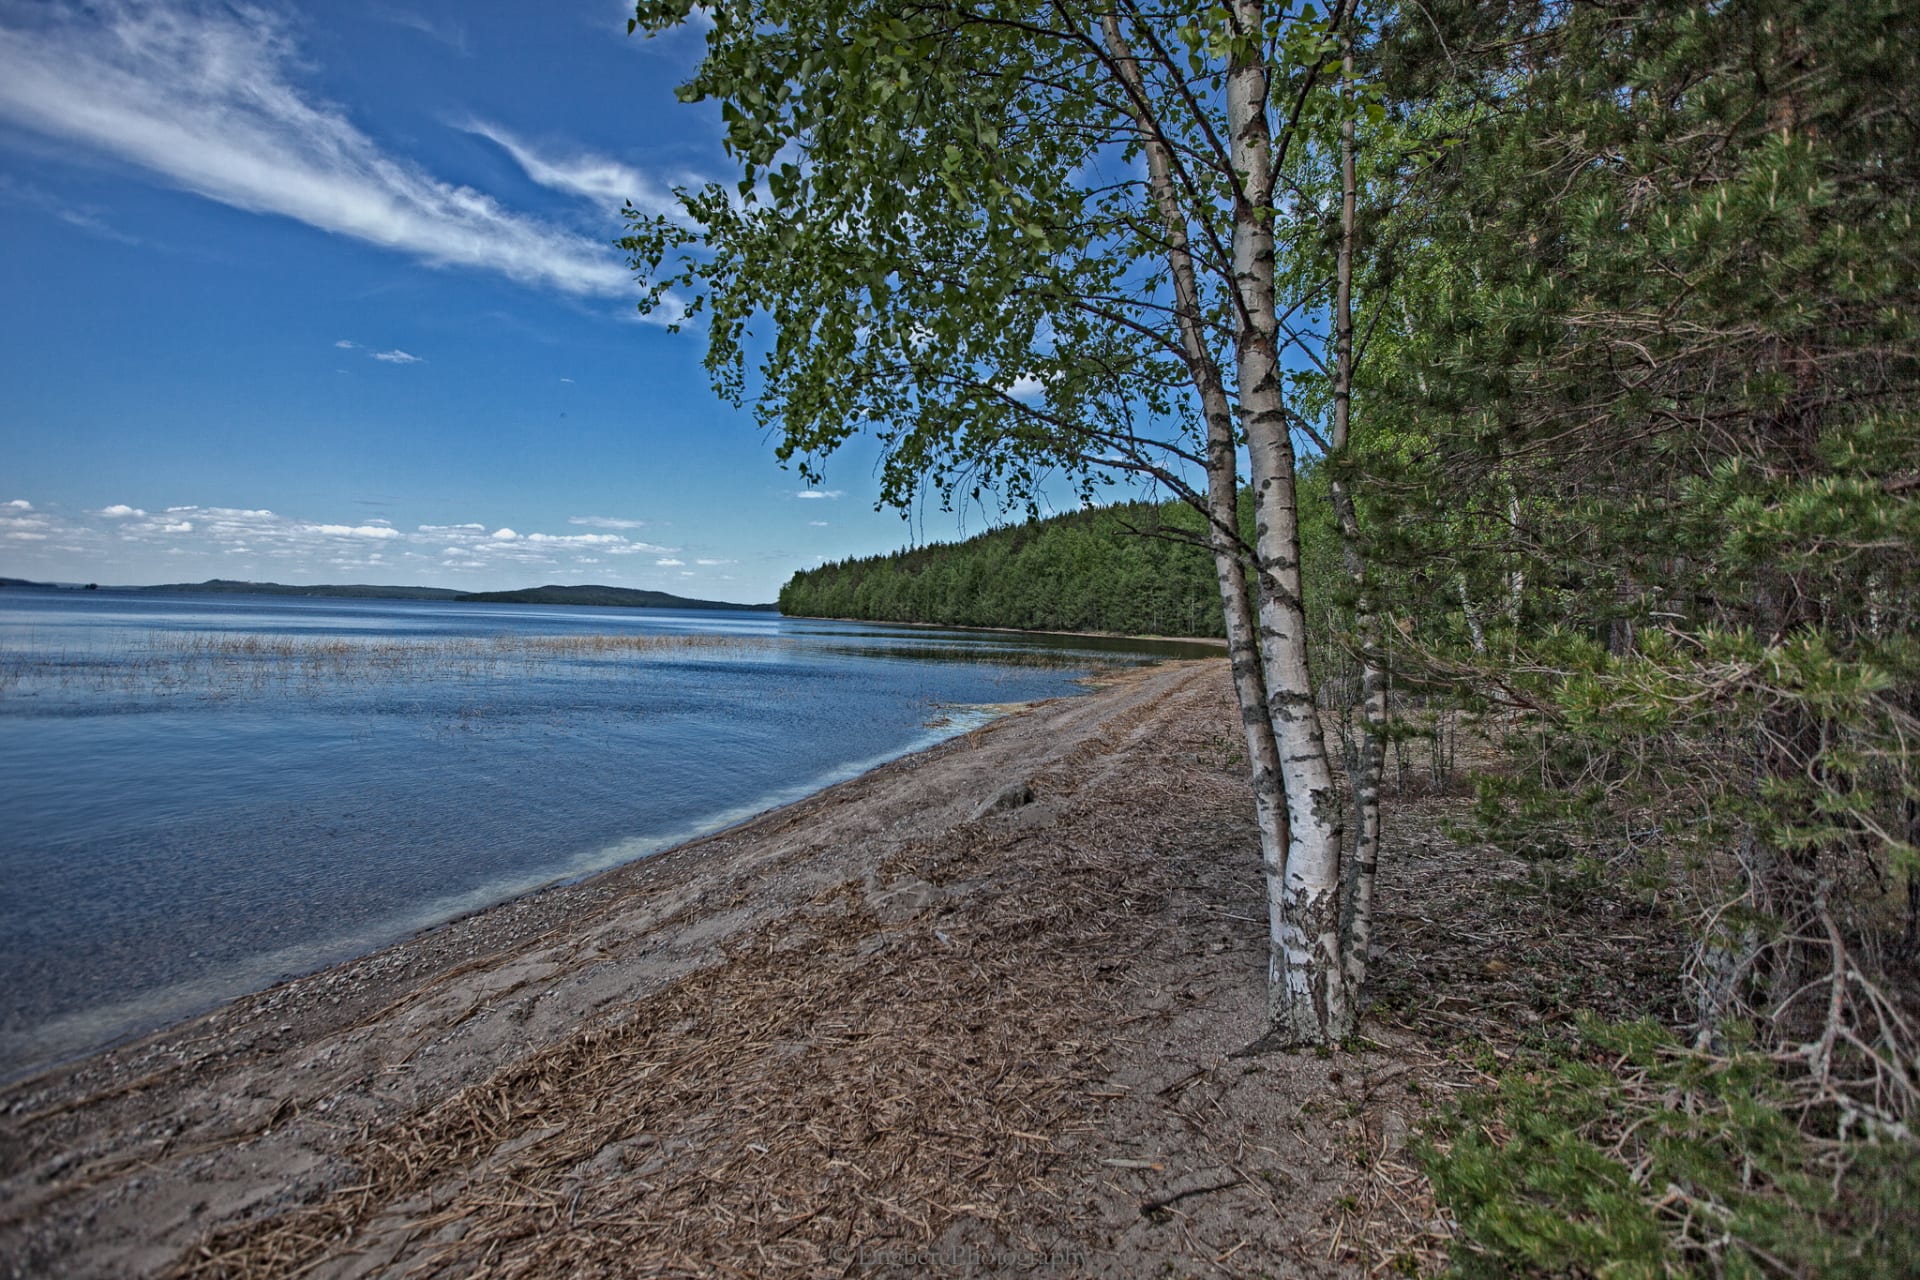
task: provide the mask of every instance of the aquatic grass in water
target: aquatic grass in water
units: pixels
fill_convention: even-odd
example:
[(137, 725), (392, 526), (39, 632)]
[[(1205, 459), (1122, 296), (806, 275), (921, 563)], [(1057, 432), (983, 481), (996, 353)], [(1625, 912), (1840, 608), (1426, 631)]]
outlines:
[[(797, 640), (785, 637), (708, 634), (605, 633), (574, 635), (511, 634), (423, 638), (353, 637), (195, 631), (155, 631), (121, 651), (32, 649), (0, 650), (0, 696), (28, 697), (52, 693), (114, 694), (132, 698), (264, 696), (274, 694), (309, 697), (377, 685), (422, 682), (489, 684), (555, 674), (566, 662), (601, 662), (600, 675), (629, 661), (737, 660), (794, 650)], [(1110, 664), (1073, 650), (923, 641), (812, 645), (810, 651), (864, 660), (881, 659), (971, 666), (1081, 671)]]
[(824, 651), (858, 657), (881, 657), (915, 662), (960, 663), (973, 666), (1010, 667), (1041, 669), (1088, 668), (1089, 660), (1086, 654), (1063, 650), (1006, 648), (984, 650), (980, 647), (955, 644), (922, 643), (860, 646), (824, 646)]
[(312, 696), (333, 688), (425, 681), (483, 683), (527, 679), (563, 661), (671, 660), (698, 657), (727, 660), (776, 649), (788, 643), (777, 637), (667, 634), (501, 635), (401, 639), (181, 631), (151, 633), (134, 646), (116, 653), (18, 650), (0, 652), (0, 694), (24, 696), (53, 692), (115, 693), (132, 697), (160, 697), (183, 694), (216, 697), (279, 693)]

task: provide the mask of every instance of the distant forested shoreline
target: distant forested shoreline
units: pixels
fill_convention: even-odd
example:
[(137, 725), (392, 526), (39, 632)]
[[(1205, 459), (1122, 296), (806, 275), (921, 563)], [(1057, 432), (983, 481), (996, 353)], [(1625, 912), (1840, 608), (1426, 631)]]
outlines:
[[(772, 603), (743, 603), (690, 598), (659, 591), (592, 584), (555, 584), (504, 591), (466, 592), (455, 589), (383, 584), (288, 584), (212, 579), (198, 583), (102, 587), (90, 583), (83, 589), (125, 594), (158, 595), (266, 595), (292, 597), (529, 604), (623, 608), (648, 608), (760, 612), (775, 609)], [(77, 584), (48, 583), (0, 577), (0, 588), (16, 587), (49, 590), (82, 590)]]
[(970, 539), (833, 562), (796, 573), (781, 590), (778, 604), (784, 614), (864, 620), (1046, 630), (1197, 636), (1223, 636), (1222, 609), (1209, 553), (1195, 540), (1203, 534), (1199, 515), (1178, 503), (1131, 502), (994, 529)]
[[(1079, 632), (1208, 637), (1225, 636), (1220, 595), (1200, 516), (1184, 503), (1138, 501), (1074, 512), (990, 530), (969, 539), (829, 563), (796, 573), (780, 591), (779, 606), (782, 614), (873, 621)], [(1306, 507), (1305, 556), (1311, 570), (1330, 548), (1320, 536), (1319, 500)], [(1242, 524), (1248, 523), (1250, 508), (1242, 501)], [(1317, 483), (1310, 466), (1302, 484)]]

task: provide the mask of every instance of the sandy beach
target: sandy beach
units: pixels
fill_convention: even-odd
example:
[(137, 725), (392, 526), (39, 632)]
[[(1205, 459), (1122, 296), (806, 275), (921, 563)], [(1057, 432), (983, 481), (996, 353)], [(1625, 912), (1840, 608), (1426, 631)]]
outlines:
[(1472, 952), (1447, 912), (1497, 869), (1467, 858), (1436, 834), (1444, 800), (1403, 802), (1388, 853), (1380, 987), (1392, 1007), (1349, 1052), (1244, 1054), (1261, 1028), (1265, 949), (1255, 838), (1225, 664), (1211, 659), (1126, 673), (1089, 696), (1044, 702), (739, 827), (583, 882), (519, 899), (0, 1092), (0, 1253), (7, 1276), (1242, 1275), (1355, 1276), (1438, 1262), (1446, 1234), (1406, 1147), (1427, 1103), (1476, 1075), (1447, 1042)]

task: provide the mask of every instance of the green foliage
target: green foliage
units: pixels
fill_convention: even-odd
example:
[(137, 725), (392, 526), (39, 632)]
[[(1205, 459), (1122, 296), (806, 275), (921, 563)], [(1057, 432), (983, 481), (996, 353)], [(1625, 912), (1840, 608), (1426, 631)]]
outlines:
[(1210, 552), (1195, 541), (1204, 531), (1199, 517), (1183, 504), (1129, 503), (990, 531), (961, 543), (939, 545), (835, 563), (796, 573), (781, 591), (781, 609), (788, 614), (1023, 629), (1213, 636), (1223, 635), (1221, 603)]
[[(1202, 519), (1183, 502), (1133, 503), (1079, 511), (989, 531), (966, 540), (841, 561), (797, 572), (781, 590), (780, 607), (785, 614), (964, 626), (1196, 636), (1224, 635), (1218, 582)], [(1340, 568), (1338, 544), (1321, 469), (1309, 463), (1300, 473), (1302, 555), (1313, 663), (1332, 686), (1358, 675), (1345, 647), (1348, 582)], [(1240, 504), (1241, 537), (1251, 542), (1253, 512), (1245, 493)]]
[(1811, 1142), (1785, 1111), (1788, 1089), (1771, 1059), (1746, 1049), (1721, 1058), (1687, 1051), (1653, 1023), (1603, 1024), (1588, 1020), (1571, 1048), (1522, 1052), (1503, 1068), (1497, 1086), (1455, 1103), (1438, 1121), (1420, 1153), (1438, 1198), (1460, 1225), (1454, 1265), (1466, 1277), (1575, 1276), (1625, 1280), (1686, 1276), (1762, 1277), (1784, 1275), (1866, 1280), (1913, 1274), (1920, 1252), (1920, 1162), (1900, 1144)]
[[(1920, 18), (1895, 0), (1733, 0), (1712, 5), (1661, 0), (1570, 6), (1510, 1), (1409, 5), (1382, 45), (1380, 79), (1403, 114), (1438, 112), (1433, 128), (1474, 117), (1436, 166), (1431, 200), (1398, 216), (1405, 252), (1371, 266), (1407, 298), (1357, 396), (1376, 428), (1364, 459), (1389, 608), (1408, 623), (1402, 668), (1475, 689), (1517, 712), (1515, 771), (1484, 786), (1478, 812), (1491, 839), (1533, 859), (1649, 857), (1694, 876), (1715, 948), (1744, 933), (1771, 942), (1772, 955), (1742, 958), (1741, 993), (1791, 1042), (1814, 1036), (1828, 1009), (1828, 917), (1856, 954), (1888, 955), (1920, 837), (1920, 644), (1920, 259), (1912, 252), (1920, 191)], [(1879, 1073), (1913, 1052), (1912, 1039), (1876, 1012), (1867, 1040), (1887, 1046)], [(1912, 1116), (1918, 1096), (1895, 1068), (1879, 1104)]]
[[(1093, 14), (1017, 2), (954, 10), (885, 1), (726, 0), (707, 6), (706, 56), (680, 97), (719, 103), (727, 148), (743, 167), (739, 184), (686, 193), (687, 222), (631, 214), (633, 232), (624, 242), (650, 290), (645, 306), (706, 314), (708, 367), (723, 394), (751, 403), (778, 440), (777, 454), (812, 475), (816, 462), (862, 431), (881, 442), (883, 499), (903, 507), (931, 492), (947, 502), (990, 490), (1022, 498), (1062, 470), (1088, 483), (1108, 459), (1147, 463), (1136, 442), (1161, 438), (1198, 448), (1185, 369), (1159, 332), (1164, 252), (1142, 213), (1139, 185), (1096, 178), (1134, 143), (1132, 119), (1111, 88)], [(687, 19), (686, 0), (649, 0), (639, 6), (636, 27), (657, 32)], [(1195, 28), (1192, 47), (1212, 48), (1217, 36)]]
[[(1281, 6), (1248, 30), (1219, 5), (1125, 12), (1199, 265), (1198, 328), (1230, 378), (1244, 317), (1234, 304), (1233, 233), (1271, 217), (1290, 356), (1285, 420), (1329, 454), (1301, 483), (1303, 578), (1315, 680), (1351, 691), (1357, 588), (1324, 524), (1331, 477), (1357, 499), (1366, 595), (1397, 696), (1510, 712), (1515, 767), (1480, 793), (1483, 831), (1508, 849), (1585, 877), (1666, 869), (1686, 892), (1736, 999), (1698, 992), (1704, 1030), (1741, 1004), (1772, 1014), (1775, 1045), (1807, 1045), (1808, 1074), (1894, 1126), (1920, 1117), (1911, 981), (1886, 981), (1904, 891), (1907, 955), (1920, 946), (1920, 334), (1920, 14), (1908, 0), (1413, 0), (1376, 6), (1361, 29), (1337, 29), (1319, 6)], [(685, 194), (685, 221), (632, 215), (627, 247), (655, 306), (702, 318), (715, 385), (754, 408), (804, 474), (857, 432), (879, 440), (884, 501), (970, 501), (986, 488), (1028, 503), (1062, 472), (1086, 495), (1126, 471), (1187, 497), (1207, 447), (1172, 315), (1165, 226), (1139, 180), (1139, 127), (1093, 9), (1009, 0), (953, 8), (870, 0), (716, 0), (702, 63), (682, 97), (716, 103), (742, 181)], [(791, 612), (1072, 629), (1213, 630), (1204, 555), (1103, 538), (1090, 517), (801, 574), (782, 597)], [(1329, 139), (1341, 121), (1362, 121), (1353, 440), (1331, 443), (1336, 389), (1321, 362), (1341, 179)], [(1281, 134), (1278, 208), (1247, 210), (1217, 126), (1224, 72), (1235, 59), (1264, 65)], [(659, 31), (688, 18), (689, 0), (646, 0), (636, 26)]]

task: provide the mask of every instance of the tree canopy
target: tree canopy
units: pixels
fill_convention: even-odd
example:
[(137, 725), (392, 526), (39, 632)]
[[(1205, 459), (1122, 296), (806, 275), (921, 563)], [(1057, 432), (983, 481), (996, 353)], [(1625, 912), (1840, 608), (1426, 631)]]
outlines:
[[(1279, 220), (1324, 221), (1294, 170), (1353, 152), (1354, 122), (1386, 114), (1353, 73), (1357, 28), (1347, 6), (1198, 5), (1174, 11), (1005, 0), (976, 4), (739, 0), (707, 7), (706, 57), (681, 96), (718, 102), (740, 180), (686, 195), (686, 220), (637, 217), (627, 245), (650, 289), (646, 306), (674, 305), (707, 326), (707, 364), (721, 393), (750, 402), (803, 472), (859, 431), (881, 441), (883, 500), (972, 498), (988, 487), (1018, 500), (1060, 475), (1089, 495), (1104, 478), (1145, 476), (1203, 514), (1245, 722), (1269, 888), (1274, 1026), (1287, 1037), (1322, 1041), (1349, 1031), (1364, 981), (1375, 800), (1360, 804), (1361, 845), (1343, 866), (1344, 814), (1321, 727), (1306, 648), (1294, 434), (1287, 351), (1320, 361), (1314, 321), (1342, 332), (1335, 400), (1351, 385), (1353, 199), (1345, 199), (1333, 264), (1276, 254)], [(634, 28), (656, 30), (686, 20), (690, 2), (640, 4)], [(1245, 481), (1251, 494), (1252, 537), (1243, 536), (1236, 503)]]
[[(1913, 959), (1920, 954), (1919, 741), (1920, 344), (1916, 344), (1920, 17), (1903, 0), (1447, 0), (1175, 6), (721, 0), (689, 98), (719, 101), (742, 180), (688, 195), (688, 221), (638, 220), (629, 245), (658, 305), (683, 305), (706, 326), (715, 385), (755, 407), (802, 469), (861, 431), (881, 440), (886, 501), (1032, 495), (1050, 477), (1145, 476), (1190, 508), (1208, 542), (1244, 720), (1268, 889), (1276, 1034), (1324, 1042), (1352, 1030), (1365, 1000), (1372, 874), (1380, 837), (1380, 748), (1412, 696), (1483, 714), (1511, 751), (1479, 785), (1482, 834), (1523, 857), (1654, 879), (1698, 941), (1682, 987), (1699, 1053), (1754, 1034), (1797, 1066), (1804, 1115), (1909, 1143), (1920, 1098)], [(1313, 502), (1339, 568), (1303, 574), (1302, 503)], [(1334, 669), (1351, 744), (1337, 775), (1323, 733)], [(676, 0), (640, 6), (638, 26), (658, 30), (690, 12)]]

